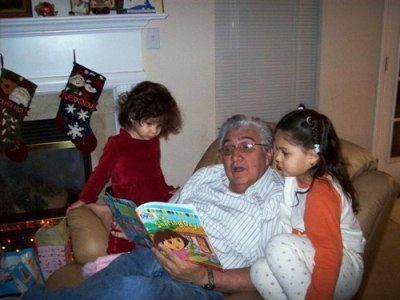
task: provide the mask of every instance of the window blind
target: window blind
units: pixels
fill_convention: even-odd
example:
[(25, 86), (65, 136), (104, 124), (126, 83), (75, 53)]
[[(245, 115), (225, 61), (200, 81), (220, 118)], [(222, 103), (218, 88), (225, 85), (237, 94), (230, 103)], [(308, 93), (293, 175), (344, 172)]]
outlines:
[(316, 87), (318, 55), (319, 15), (319, 0), (215, 0), (215, 37), (216, 81), (216, 123), (218, 128), (228, 117), (239, 113), (259, 117), (271, 121), (277, 121), (287, 112), (296, 108), (301, 102), (310, 108), (316, 107)]

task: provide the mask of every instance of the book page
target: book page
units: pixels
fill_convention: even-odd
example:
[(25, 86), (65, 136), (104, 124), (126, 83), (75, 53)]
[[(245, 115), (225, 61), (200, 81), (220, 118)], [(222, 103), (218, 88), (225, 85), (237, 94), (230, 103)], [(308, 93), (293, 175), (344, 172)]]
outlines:
[(211, 244), (208, 236), (194, 206), (185, 204), (177, 204), (158, 202), (151, 202), (139, 206), (136, 211), (146, 228), (154, 244), (162, 243), (176, 253), (181, 259), (190, 261), (204, 265), (218, 270), (222, 270), (222, 265), (218, 258), (216, 253)]

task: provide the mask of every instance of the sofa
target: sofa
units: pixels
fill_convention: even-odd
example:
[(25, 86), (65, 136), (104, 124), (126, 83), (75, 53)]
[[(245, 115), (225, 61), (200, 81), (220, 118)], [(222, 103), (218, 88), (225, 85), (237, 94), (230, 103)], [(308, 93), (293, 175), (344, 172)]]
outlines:
[[(342, 139), (342, 152), (348, 163), (348, 170), (353, 181), (359, 197), (360, 206), (357, 216), (367, 240), (364, 257), (365, 263), (365, 272), (363, 282), (355, 299), (361, 299), (363, 288), (366, 282), (375, 257), (378, 250), (381, 237), (395, 198), (400, 191), (399, 186), (391, 176), (377, 169), (377, 160), (365, 149), (355, 144)], [(106, 254), (108, 235), (108, 230), (91, 210), (85, 207), (81, 207), (68, 212), (67, 218), (71, 239), (74, 262), (63, 267), (55, 272), (47, 279), (46, 284), (50, 290), (65, 287), (72, 287), (77, 285), (82, 281), (81, 268), (83, 264), (93, 261), (98, 257)], [(208, 148), (196, 166), (195, 170), (211, 164), (216, 164), (221, 162), (218, 150), (218, 142), (216, 139)], [(230, 295), (225, 298), (229, 299), (262, 299), (257, 292), (244, 292)]]

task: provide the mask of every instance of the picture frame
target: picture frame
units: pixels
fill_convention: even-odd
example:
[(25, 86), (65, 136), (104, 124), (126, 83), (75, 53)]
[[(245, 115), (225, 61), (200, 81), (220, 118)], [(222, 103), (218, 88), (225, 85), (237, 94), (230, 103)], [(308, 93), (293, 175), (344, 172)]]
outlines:
[(90, 14), (90, 1), (71, 0), (70, 1), (70, 5), (71, 7), (70, 14), (75, 15), (85, 15)]
[(118, 13), (127, 14), (132, 14), (153, 13), (164, 13), (164, 9), (163, 0), (118, 0), (118, 6), (117, 11)]
[(90, 7), (91, 9), (95, 8), (99, 8), (106, 7), (110, 9), (111, 10), (116, 10), (116, 4), (117, 0), (90, 0)]
[(117, 0), (89, 0), (85, 1), (79, 0), (70, 0), (71, 12), (74, 14), (78, 15), (93, 14), (91, 13), (98, 14), (109, 14), (111, 10), (116, 10), (117, 8)]
[(32, 5), (31, 0), (10, 0), (8, 1), (0, 1), (0, 18), (15, 18), (32, 17)]

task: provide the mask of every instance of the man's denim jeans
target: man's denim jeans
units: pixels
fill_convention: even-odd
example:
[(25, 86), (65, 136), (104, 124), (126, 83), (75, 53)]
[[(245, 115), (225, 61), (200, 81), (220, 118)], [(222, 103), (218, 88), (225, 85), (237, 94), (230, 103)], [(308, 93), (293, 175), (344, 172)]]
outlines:
[(53, 291), (49, 291), (42, 285), (37, 285), (28, 290), (21, 299), (26, 300), (63, 299), (73, 300), (90, 299), (134, 299), (159, 300), (166, 299), (170, 300), (189, 299), (193, 300), (202, 299), (216, 300), (224, 297), (223, 293), (212, 291), (208, 291), (197, 285), (175, 281), (163, 269), (150, 249), (140, 248), (120, 256), (112, 262), (109, 266), (85, 280), (79, 287), (61, 289)]

